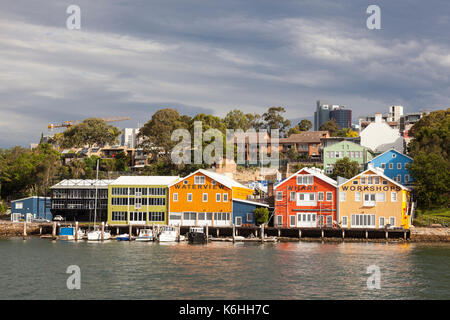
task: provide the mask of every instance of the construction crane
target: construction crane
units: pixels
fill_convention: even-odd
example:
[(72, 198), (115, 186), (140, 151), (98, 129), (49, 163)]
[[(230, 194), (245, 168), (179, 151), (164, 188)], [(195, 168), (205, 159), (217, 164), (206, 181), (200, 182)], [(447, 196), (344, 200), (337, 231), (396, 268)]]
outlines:
[[(51, 123), (48, 124), (48, 128), (49, 130), (53, 130), (55, 128), (68, 128), (81, 122), (82, 121), (77, 120), (75, 121), (67, 120), (69, 121), (65, 121), (59, 124), (55, 124)], [(99, 118), (107, 122), (114, 122), (130, 120), (130, 117), (110, 117), (106, 118)]]

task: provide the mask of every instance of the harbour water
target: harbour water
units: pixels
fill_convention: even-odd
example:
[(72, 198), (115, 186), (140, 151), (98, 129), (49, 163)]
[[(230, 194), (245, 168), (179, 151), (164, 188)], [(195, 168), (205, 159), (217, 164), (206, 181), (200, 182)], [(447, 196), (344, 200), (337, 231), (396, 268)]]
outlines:
[[(166, 244), (107, 241), (103, 243), (52, 241), (36, 238), (25, 240), (15, 238), (0, 241), (0, 299), (450, 299), (450, 244), (402, 243), (315, 243), (304, 242), (294, 243), (213, 243), (195, 246), (183, 243)], [(70, 265), (78, 265), (81, 271), (81, 290), (68, 290), (66, 283), (69, 276), (66, 271)], [(377, 265), (381, 272), (381, 289), (367, 289), (367, 266)]]

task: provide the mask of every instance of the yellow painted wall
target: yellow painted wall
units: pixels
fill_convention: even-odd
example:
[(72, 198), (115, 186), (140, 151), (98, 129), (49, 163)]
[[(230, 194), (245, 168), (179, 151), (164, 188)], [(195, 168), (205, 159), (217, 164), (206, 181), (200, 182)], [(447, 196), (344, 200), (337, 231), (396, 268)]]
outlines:
[[(168, 204), (168, 189), (167, 185), (110, 185), (108, 188), (108, 208), (107, 223), (110, 225), (127, 225), (129, 222), (129, 212), (165, 212), (165, 221), (148, 221), (149, 217), (147, 214), (147, 224), (156, 224), (167, 225), (168, 219), (168, 212), (167, 208)], [(166, 205), (158, 206), (150, 206), (142, 205), (141, 209), (135, 209), (134, 205), (126, 206), (128, 205), (112, 205), (112, 188), (166, 188), (166, 196), (160, 196), (150, 195), (140, 197), (142, 198), (160, 198), (165, 197), (166, 201)], [(127, 221), (112, 221), (112, 211), (123, 211), (127, 212)], [(128, 198), (128, 196), (124, 195), (114, 196), (116, 198)], [(135, 195), (129, 195), (130, 198), (135, 198)]]
[[(339, 194), (346, 192), (346, 201), (341, 201), (341, 196), (338, 197), (339, 205), (339, 220), (342, 221), (342, 216), (347, 216), (349, 229), (351, 226), (351, 214), (375, 214), (376, 224), (376, 228), (379, 228), (379, 217), (385, 217), (385, 224), (389, 224), (389, 217), (395, 217), (395, 227), (404, 227), (405, 229), (409, 229), (409, 217), (406, 213), (407, 203), (409, 195), (408, 191), (402, 189), (395, 184), (385, 179), (378, 175), (380, 178), (380, 183), (377, 185), (361, 185), (361, 176), (351, 179), (339, 187)], [(365, 206), (363, 205), (365, 193), (385, 193), (385, 202), (376, 202), (375, 206), (371, 207)], [(397, 201), (391, 202), (391, 192), (395, 192), (397, 195)], [(361, 193), (361, 201), (355, 201), (355, 195), (356, 191)], [(367, 175), (375, 175), (377, 172), (367, 172), (363, 177)], [(358, 184), (353, 184), (354, 180), (358, 181)], [(383, 185), (383, 181), (387, 181), (387, 185)], [(361, 187), (360, 191), (357, 188)], [(406, 201), (405, 200), (403, 195), (405, 195)], [(363, 188), (368, 187), (367, 190)]]
[(247, 200), (249, 195), (253, 195), (254, 191), (254, 190), (247, 188), (237, 187), (233, 187), (233, 198), (236, 199)]

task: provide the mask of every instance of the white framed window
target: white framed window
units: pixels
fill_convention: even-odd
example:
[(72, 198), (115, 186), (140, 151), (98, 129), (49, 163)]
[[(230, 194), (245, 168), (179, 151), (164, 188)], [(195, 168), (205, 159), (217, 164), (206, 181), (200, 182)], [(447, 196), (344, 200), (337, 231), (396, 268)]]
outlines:
[(396, 202), (397, 200), (397, 192), (391, 192), (391, 202)]
[(372, 185), (373, 183), (373, 176), (368, 176), (367, 183), (368, 185)]
[(391, 227), (395, 227), (396, 219), (395, 217), (389, 217), (389, 223)]
[(223, 193), (223, 202), (228, 202), (228, 193)]
[(355, 201), (360, 202), (361, 200), (361, 192), (355, 192)]
[(293, 191), (291, 192), (290, 193), (290, 201), (295, 201), (295, 192)]
[(353, 180), (352, 183), (354, 185), (358, 185), (358, 180)]
[(377, 200), (375, 201), (380, 202), (385, 202), (386, 200), (385, 193), (377, 193)]
[(216, 193), (216, 202), (221, 202), (221, 194), (220, 193)]
[(332, 201), (333, 197), (332, 192), (326, 192), (326, 201)]
[(361, 185), (365, 185), (366, 183), (366, 177), (361, 177), (360, 181), (361, 179)]
[(283, 225), (283, 216), (281, 215), (277, 215), (276, 217), (277, 225), (279, 226)]
[(16, 202), (15, 205), (15, 209), (23, 209), (23, 203), (21, 202)]
[(192, 202), (192, 193), (188, 193), (187, 196), (187, 200), (188, 202)]
[(324, 199), (324, 192), (318, 192), (318, 201), (323, 201)]
[(393, 169), (393, 163), (389, 163), (389, 169)]
[(298, 175), (297, 178), (297, 185), (312, 185), (314, 180), (312, 175)]
[(205, 176), (195, 176), (194, 179), (194, 184), (199, 185), (204, 185), (205, 183)]
[(386, 168), (386, 163), (381, 163), (381, 168), (384, 169)]
[(209, 201), (208, 200), (208, 194), (207, 193), (203, 193), (202, 197), (202, 201), (205, 202)]
[(376, 185), (380, 184), (380, 177), (376, 176), (374, 178), (374, 182)]
[(343, 216), (342, 219), (342, 227), (348, 227), (348, 218), (347, 216)]
[(401, 175), (400, 174), (396, 176), (396, 181), (400, 183), (401, 181)]
[(178, 202), (178, 193), (174, 193), (173, 196), (173, 200), (174, 202)]
[(401, 163), (397, 163), (397, 169), (401, 169), (402, 168), (402, 164)]
[(341, 202), (345, 202), (346, 200), (346, 192), (340, 192), (339, 194), (339, 198)]
[(282, 201), (283, 196), (283, 192), (281, 191), (277, 191), (276, 194), (276, 200), (278, 201)]
[(404, 178), (404, 182), (407, 183), (410, 181), (410, 177), (409, 174), (405, 174)]
[(374, 193), (365, 193), (364, 196), (364, 200), (363, 205), (366, 206), (375, 206), (376, 204), (376, 194)]
[(317, 205), (316, 196), (316, 194), (314, 193), (297, 193), (297, 206), (313, 206)]
[(385, 218), (383, 217), (379, 217), (379, 228), (384, 228), (385, 226)]
[(290, 227), (295, 227), (296, 223), (296, 215), (290, 215), (289, 217)]
[(375, 214), (352, 214), (351, 217), (351, 227), (362, 228), (375, 228), (376, 226), (375, 218)]
[(235, 218), (235, 225), (238, 226), (242, 226), (242, 217), (238, 216), (236, 217)]
[(246, 217), (246, 221), (249, 223), (252, 223), (253, 221), (253, 213), (247, 213)]

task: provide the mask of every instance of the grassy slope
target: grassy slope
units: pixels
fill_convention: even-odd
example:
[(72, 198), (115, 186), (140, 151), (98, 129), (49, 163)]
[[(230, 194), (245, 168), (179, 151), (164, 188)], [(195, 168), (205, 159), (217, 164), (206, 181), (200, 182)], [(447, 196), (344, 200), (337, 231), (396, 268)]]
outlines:
[(443, 226), (450, 227), (450, 208), (440, 208), (438, 209), (428, 209), (430, 210), (417, 209), (415, 213), (414, 226), (428, 226), (432, 224), (440, 224)]

